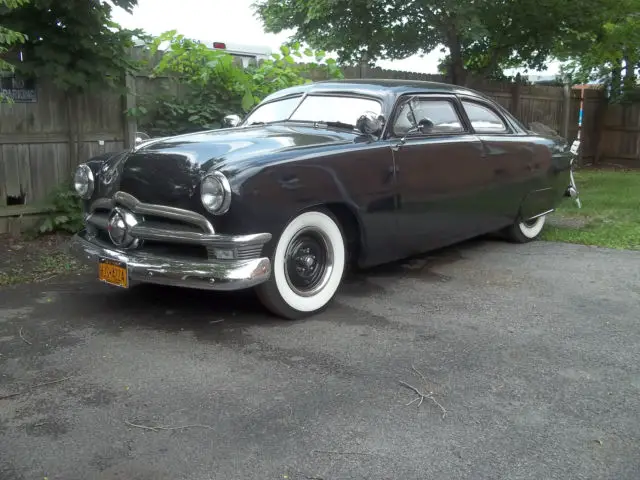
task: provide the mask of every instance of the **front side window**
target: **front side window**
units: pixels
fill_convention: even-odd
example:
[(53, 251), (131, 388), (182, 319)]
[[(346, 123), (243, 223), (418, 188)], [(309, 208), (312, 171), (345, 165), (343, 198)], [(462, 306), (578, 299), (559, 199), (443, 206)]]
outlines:
[(335, 122), (355, 126), (359, 117), (365, 113), (372, 112), (379, 116), (382, 112), (381, 103), (376, 100), (362, 97), (356, 97), (324, 95), (309, 95), (300, 103), (301, 96), (273, 101), (258, 107), (245, 121), (245, 125), (274, 122), (287, 120), (303, 122)]
[(420, 121), (426, 127), (422, 129), (424, 134), (462, 133), (465, 130), (452, 102), (447, 100), (419, 98), (405, 102), (400, 109), (395, 121), (393, 128), (394, 135), (399, 136), (403, 136), (416, 127)]
[(507, 127), (499, 116), (489, 108), (474, 102), (464, 101), (463, 99), (462, 103), (465, 110), (474, 129), (478, 133), (504, 133), (508, 131)]

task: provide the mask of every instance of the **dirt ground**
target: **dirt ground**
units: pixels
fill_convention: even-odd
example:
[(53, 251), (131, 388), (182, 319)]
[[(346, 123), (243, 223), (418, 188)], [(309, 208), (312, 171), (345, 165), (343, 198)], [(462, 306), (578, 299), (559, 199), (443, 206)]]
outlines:
[(39, 282), (51, 279), (59, 275), (80, 272), (83, 268), (64, 252), (64, 247), (70, 236), (63, 234), (53, 234), (32, 238), (25, 236), (19, 237), (0, 233), (0, 286), (5, 286), (31, 282)]

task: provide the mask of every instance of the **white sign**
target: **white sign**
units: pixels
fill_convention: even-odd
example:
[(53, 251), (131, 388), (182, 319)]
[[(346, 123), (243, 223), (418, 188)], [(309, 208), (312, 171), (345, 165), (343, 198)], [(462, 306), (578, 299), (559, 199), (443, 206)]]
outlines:
[(572, 154), (577, 155), (578, 155), (579, 151), (580, 144), (580, 140), (575, 140), (572, 144), (570, 150)]

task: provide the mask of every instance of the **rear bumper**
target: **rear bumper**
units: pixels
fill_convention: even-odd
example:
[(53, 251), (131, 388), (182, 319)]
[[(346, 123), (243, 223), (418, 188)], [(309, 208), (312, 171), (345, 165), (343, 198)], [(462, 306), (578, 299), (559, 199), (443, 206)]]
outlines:
[[(82, 262), (97, 269), (98, 261), (102, 258), (110, 259), (126, 264), (130, 283), (151, 283), (208, 290), (229, 291), (246, 289), (264, 282), (269, 279), (271, 272), (271, 263), (267, 257), (244, 260), (201, 260), (169, 258), (133, 250), (118, 250), (93, 238), (89, 239), (84, 230), (73, 237), (68, 246), (68, 252)], [(236, 238), (236, 244), (242, 243)]]

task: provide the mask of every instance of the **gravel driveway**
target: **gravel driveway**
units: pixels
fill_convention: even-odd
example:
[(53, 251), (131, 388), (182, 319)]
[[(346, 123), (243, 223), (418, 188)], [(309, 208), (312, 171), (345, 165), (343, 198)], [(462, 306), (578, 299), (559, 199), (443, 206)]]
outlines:
[[(521, 245), (482, 240), (447, 249), (427, 257), (351, 275), (333, 306), (320, 316), (292, 323), (266, 316), (251, 294), (223, 295), (158, 287), (122, 291), (99, 285), (87, 274), (0, 290), (0, 399), (0, 410), (0, 479), (124, 479), (128, 480), (281, 479), (639, 479), (640, 469), (640, 253), (543, 242)], [(401, 380), (427, 395), (420, 406), (415, 393)]]

